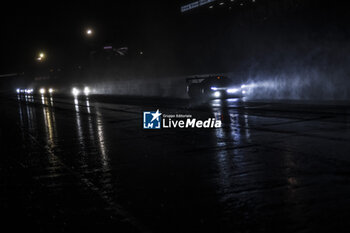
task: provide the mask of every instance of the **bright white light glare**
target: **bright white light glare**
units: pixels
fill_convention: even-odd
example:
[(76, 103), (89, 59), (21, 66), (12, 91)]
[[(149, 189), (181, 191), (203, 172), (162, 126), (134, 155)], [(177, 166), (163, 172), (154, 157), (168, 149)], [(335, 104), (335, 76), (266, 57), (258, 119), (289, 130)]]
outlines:
[(16, 92), (19, 93), (20, 93), (20, 89), (16, 89)]
[(217, 87), (211, 87), (211, 90), (216, 91), (217, 89)]
[(44, 53), (40, 53), (39, 56), (40, 58), (44, 58), (45, 54)]
[(39, 90), (40, 94), (45, 94), (45, 90), (46, 89), (42, 88)]
[(53, 89), (51, 88), (49, 88), (48, 91), (50, 94), (53, 93)]
[(221, 95), (222, 94), (218, 91), (217, 91), (215, 92), (214, 93), (214, 97), (219, 98)]
[(91, 29), (87, 29), (86, 32), (89, 36), (90, 35), (92, 34), (92, 30)]
[(89, 95), (90, 91), (91, 92), (89, 87), (85, 87), (84, 89), (84, 93), (85, 95)]
[(229, 94), (235, 93), (239, 91), (239, 89), (235, 88), (233, 89), (227, 89), (227, 93), (231, 93)]
[(74, 87), (72, 90), (72, 94), (75, 96), (79, 95), (80, 92), (79, 89), (78, 89)]
[(246, 90), (245, 92), (243, 89), (242, 94), (246, 94)]
[(29, 94), (33, 93), (33, 89), (25, 89), (25, 91), (24, 89), (25, 93)]
[(245, 84), (241, 85), (242, 90), (244, 88), (249, 88), (249, 89), (257, 87), (257, 85), (252, 83), (248, 84)]

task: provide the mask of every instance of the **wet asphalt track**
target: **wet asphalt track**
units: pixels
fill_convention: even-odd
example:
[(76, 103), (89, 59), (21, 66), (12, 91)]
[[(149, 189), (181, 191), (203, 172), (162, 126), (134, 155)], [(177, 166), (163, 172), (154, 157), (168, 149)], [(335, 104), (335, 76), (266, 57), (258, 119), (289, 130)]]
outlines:
[[(39, 232), (234, 232), (345, 232), (349, 226), (350, 206), (350, 103), (277, 102), (229, 101), (212, 101), (208, 104), (192, 103), (187, 100), (106, 96), (74, 97), (70, 96), (22, 97), (7, 95), (0, 95), (1, 111), (0, 205), (2, 225), (16, 230), (24, 227)], [(223, 119), (223, 127), (219, 129), (176, 129), (142, 130), (142, 111), (157, 109), (164, 113), (186, 113), (202, 119), (214, 116)]]

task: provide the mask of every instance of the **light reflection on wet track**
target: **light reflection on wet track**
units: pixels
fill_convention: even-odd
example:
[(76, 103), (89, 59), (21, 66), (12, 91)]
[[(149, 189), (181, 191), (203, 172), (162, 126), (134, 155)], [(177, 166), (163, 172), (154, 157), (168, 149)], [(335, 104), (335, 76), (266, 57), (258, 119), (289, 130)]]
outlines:
[[(8, 108), (9, 124), (18, 125), (19, 148), (9, 148), (13, 155), (13, 159), (31, 172), (25, 176), (33, 180), (34, 197), (43, 201), (26, 204), (37, 206), (32, 215), (41, 221), (42, 229), (48, 229), (50, 224), (60, 225), (59, 230), (68, 231), (85, 222), (86, 228), (101, 229), (101, 224), (95, 224), (94, 219), (99, 218), (99, 222), (133, 231), (172, 232), (213, 231), (230, 232), (234, 231), (263, 232), (279, 231), (284, 232), (312, 231), (319, 229), (334, 229), (338, 226), (345, 226), (349, 204), (350, 189), (347, 185), (349, 141), (348, 106), (339, 106), (254, 102), (236, 99), (210, 101), (209, 104), (196, 104), (185, 102), (154, 101), (153, 105), (142, 99), (131, 102), (105, 97), (82, 96), (70, 97), (49, 95), (33, 96), (22, 95), (10, 100), (2, 99)], [(223, 121), (222, 129), (165, 129), (152, 131), (142, 130), (142, 111), (159, 109), (164, 113), (189, 113), (199, 118), (214, 117)], [(68, 224), (71, 228), (62, 226), (62, 223), (79, 212), (83, 217), (74, 217), (75, 221)], [(60, 216), (49, 220), (45, 226), (46, 215)], [(38, 209), (51, 204), (46, 213)], [(322, 224), (326, 217), (329, 221), (328, 225)], [(40, 182), (40, 188), (36, 187), (35, 182)], [(324, 215), (325, 211), (335, 217)], [(87, 217), (85, 213), (96, 213)]]

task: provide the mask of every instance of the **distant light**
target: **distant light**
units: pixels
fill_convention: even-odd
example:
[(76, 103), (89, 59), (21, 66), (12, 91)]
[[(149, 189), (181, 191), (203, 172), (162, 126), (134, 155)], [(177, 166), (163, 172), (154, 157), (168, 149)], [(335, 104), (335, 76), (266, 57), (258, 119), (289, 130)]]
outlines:
[(85, 95), (89, 95), (90, 93), (91, 92), (89, 87), (85, 87), (84, 89), (84, 93)]
[(224, 2), (222, 2), (218, 5), (224, 5)]
[(214, 97), (219, 98), (221, 95), (222, 94), (218, 91), (217, 91), (215, 92), (214, 93)]
[(39, 90), (40, 94), (45, 94), (45, 92), (46, 92), (44, 88), (42, 88)]
[(233, 89), (227, 89), (227, 93), (231, 93), (229, 94), (235, 93), (239, 91), (239, 89), (235, 88)]
[(243, 84), (242, 86), (241, 84), (241, 88), (245, 88), (247, 86)]
[(143, 52), (141, 50), (140, 55), (143, 55)]
[(80, 92), (79, 89), (78, 89), (74, 87), (73, 89), (72, 87), (72, 94), (75, 96), (79, 95)]
[(214, 91), (215, 91), (219, 88), (215, 87), (211, 87), (210, 89)]
[(243, 89), (242, 94), (246, 94), (246, 91), (244, 90)]
[(92, 35), (93, 32), (92, 29), (87, 29), (86, 32), (87, 35)]
[(209, 6), (209, 9), (212, 9), (213, 7), (214, 6)]
[(19, 93), (20, 93), (20, 89), (16, 89), (16, 92)]
[(43, 61), (45, 59), (46, 55), (44, 52), (40, 52), (37, 57), (36, 60), (41, 61)]
[(50, 94), (53, 93), (54, 90), (51, 88), (50, 87), (48, 91)]
[(25, 93), (29, 94), (33, 93), (33, 89), (25, 89)]

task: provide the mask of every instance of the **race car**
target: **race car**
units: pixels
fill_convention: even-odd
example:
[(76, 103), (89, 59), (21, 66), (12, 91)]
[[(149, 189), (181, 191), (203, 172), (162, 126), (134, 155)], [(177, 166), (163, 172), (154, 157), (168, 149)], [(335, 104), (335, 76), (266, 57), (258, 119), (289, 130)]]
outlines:
[(209, 76), (207, 77), (195, 77), (186, 79), (187, 87), (187, 92), (190, 98), (196, 98), (217, 99), (222, 98), (239, 98), (243, 97), (246, 92), (245, 89), (245, 85), (235, 83), (234, 81), (224, 76)]

